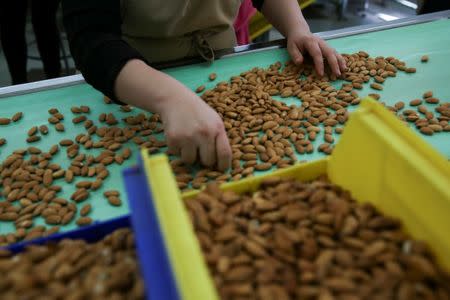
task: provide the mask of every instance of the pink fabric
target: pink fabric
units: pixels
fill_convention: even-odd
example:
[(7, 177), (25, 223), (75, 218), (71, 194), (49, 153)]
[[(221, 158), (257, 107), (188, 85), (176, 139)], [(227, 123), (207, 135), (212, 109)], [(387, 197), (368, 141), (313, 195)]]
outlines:
[(236, 35), (238, 45), (244, 45), (250, 43), (249, 24), (250, 18), (255, 14), (256, 10), (253, 6), (251, 0), (244, 0), (240, 6), (238, 14), (234, 23), (234, 27)]

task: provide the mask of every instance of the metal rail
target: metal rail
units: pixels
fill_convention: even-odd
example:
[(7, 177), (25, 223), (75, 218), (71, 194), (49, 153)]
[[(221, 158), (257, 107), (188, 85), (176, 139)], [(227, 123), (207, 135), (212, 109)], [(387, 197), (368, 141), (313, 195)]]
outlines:
[[(390, 29), (412, 25), (450, 18), (450, 10), (435, 13), (422, 15), (375, 24), (364, 25), (329, 31), (316, 33), (317, 35), (326, 40), (334, 39), (349, 36)], [(18, 85), (0, 88), (0, 98), (26, 94), (35, 92), (80, 84), (85, 82), (82, 74), (68, 76)], [(286, 41), (283, 39), (273, 41), (234, 47), (234, 48), (217, 51), (216, 55), (217, 59), (273, 49), (282, 48), (286, 46)], [(163, 69), (184, 66), (196, 63), (202, 62), (201, 58), (189, 58), (166, 63), (151, 65), (158, 69)]]

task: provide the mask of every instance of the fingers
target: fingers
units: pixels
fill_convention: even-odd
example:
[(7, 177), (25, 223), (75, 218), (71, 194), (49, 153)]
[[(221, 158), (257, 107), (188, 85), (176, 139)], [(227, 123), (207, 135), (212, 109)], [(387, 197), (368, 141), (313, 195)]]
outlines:
[(229, 141), (227, 136), (225, 130), (223, 130), (217, 135), (216, 140), (217, 162), (217, 164), (218, 170), (222, 171), (226, 171), (231, 165), (231, 159), (232, 153)]
[(316, 72), (320, 76), (324, 76), (324, 58), (326, 59), (332, 71), (335, 75), (340, 76), (346, 69), (346, 63), (344, 58), (336, 52), (333, 48), (329, 47), (327, 43), (321, 39), (313, 35), (308, 36), (310, 37), (305, 38), (293, 39), (293, 41), (288, 41), (287, 49), (291, 57), (295, 64), (299, 64), (303, 62), (303, 57), (302, 50), (307, 51), (312, 58), (314, 63)]
[(179, 148), (177, 143), (173, 138), (169, 138), (168, 136), (167, 141), (168, 150), (167, 153), (169, 155), (180, 155), (180, 148)]
[(216, 153), (215, 149), (216, 143), (215, 136), (208, 136), (204, 138), (198, 143), (199, 147), (199, 151), (200, 159), (201, 163), (205, 166), (210, 167), (214, 166), (216, 162)]
[[(192, 135), (191, 138), (180, 138), (180, 136), (174, 135), (167, 139), (168, 141), (169, 152), (172, 154), (176, 151), (180, 154), (182, 161), (186, 164), (194, 164), (199, 156), (200, 161), (204, 166), (212, 168), (216, 166), (219, 171), (225, 171), (231, 167), (231, 159), (232, 153), (231, 148), (225, 129), (223, 128), (223, 124), (219, 124), (215, 130), (210, 131), (211, 127), (206, 127)], [(192, 138), (194, 136), (197, 138)]]
[(187, 142), (181, 146), (181, 158), (184, 163), (188, 164), (192, 164), (196, 161), (197, 155), (197, 148), (195, 144)]
[(324, 66), (322, 52), (319, 46), (319, 43), (314, 39), (312, 40), (306, 44), (306, 49), (310, 55), (313, 59), (316, 71), (320, 77), (324, 75)]
[(330, 48), (324, 41), (320, 41), (319, 44), (321, 51), (326, 59), (332, 71), (335, 75), (340, 76), (341, 74), (340, 68), (337, 57), (337, 54), (334, 49)]
[(167, 148), (166, 154), (170, 156), (171, 155), (176, 156), (180, 156), (180, 152), (179, 148), (172, 148), (168, 147), (168, 150)]
[(298, 65), (299, 64), (303, 63), (303, 56), (300, 51), (298, 47), (295, 43), (288, 43), (287, 48), (289, 53), (291, 57), (293, 62)]
[(339, 54), (337, 54), (337, 57), (339, 65), (341, 72), (345, 72), (347, 68), (345, 59)]

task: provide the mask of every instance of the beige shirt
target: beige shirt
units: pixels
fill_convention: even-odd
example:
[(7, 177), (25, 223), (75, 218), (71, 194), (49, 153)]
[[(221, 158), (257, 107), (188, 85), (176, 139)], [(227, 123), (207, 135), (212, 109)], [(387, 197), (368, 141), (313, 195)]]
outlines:
[(186, 57), (200, 55), (207, 59), (213, 58), (213, 50), (235, 47), (236, 41), (233, 24), (242, 0), (126, 0), (122, 0), (122, 36), (130, 45), (136, 49), (150, 62), (157, 62), (168, 61)]

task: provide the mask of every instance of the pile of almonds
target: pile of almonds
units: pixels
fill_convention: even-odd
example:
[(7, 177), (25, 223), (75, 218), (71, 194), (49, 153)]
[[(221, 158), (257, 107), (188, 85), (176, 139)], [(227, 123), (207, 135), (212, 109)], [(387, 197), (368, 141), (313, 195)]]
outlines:
[(145, 299), (144, 283), (140, 275), (135, 249), (133, 234), (129, 229), (118, 229), (97, 243), (89, 244), (82, 240), (63, 240), (55, 244), (41, 245), (30, 245), (23, 252), (14, 255), (5, 250), (0, 250), (0, 271), (3, 275), (0, 284), (1, 299), (55, 299), (73, 300), (96, 299)]
[[(75, 223), (79, 226), (90, 225), (93, 221), (88, 215), (92, 209), (82, 206), (83, 212), (77, 216), (78, 206), (89, 198), (92, 193), (102, 187), (109, 174), (108, 167), (112, 164), (122, 165), (132, 154), (131, 148), (123, 146), (130, 142), (152, 149), (165, 146), (165, 142), (158, 141), (154, 135), (162, 131), (158, 116), (147, 116), (142, 113), (124, 118), (125, 128), (117, 127), (118, 121), (112, 113), (99, 115), (99, 123), (106, 123), (106, 126), (96, 126), (92, 120), (85, 117), (91, 111), (88, 106), (72, 107), (71, 111), (75, 114), (83, 114), (72, 119), (75, 125), (83, 121), (86, 133), (81, 133), (72, 139), (65, 137), (57, 144), (53, 145), (46, 151), (34, 146), (15, 150), (0, 163), (0, 183), (2, 188), (1, 195), (5, 198), (0, 201), (0, 222), (14, 222), (16, 232), (0, 235), (0, 246), (48, 235), (59, 231), (60, 225), (66, 225), (76, 219)], [(26, 139), (27, 143), (33, 143), (45, 138), (50, 131), (47, 125), (34, 126), (28, 130)], [(64, 132), (65, 128), (63, 124), (65, 117), (56, 108), (52, 108), (48, 111), (51, 116), (48, 121), (55, 126), (56, 131)], [(104, 194), (107, 202), (113, 206), (122, 206), (119, 190), (107, 190)], [(69, 167), (65, 168), (51, 160), (64, 148)], [(67, 199), (57, 195), (63, 190), (64, 184), (74, 184), (77, 190)], [(48, 228), (42, 225), (35, 226), (35, 218), (43, 217), (46, 224), (53, 227)], [(22, 118), (23, 114), (18, 112), (13, 119), (17, 122)], [(91, 149), (101, 150), (100, 154), (88, 154)], [(131, 111), (131, 108), (122, 108), (123, 111)], [(66, 182), (61, 185), (57, 181)], [(4, 138), (3, 144), (7, 143)]]
[[(53, 145), (46, 153), (36, 147), (30, 147), (26, 149), (15, 150), (13, 154), (7, 157), (0, 166), (0, 172), (2, 188), (2, 194), (5, 198), (0, 204), (0, 221), (14, 222), (16, 232), (0, 236), (0, 246), (17, 242), (23, 239), (27, 240), (55, 233), (59, 230), (59, 225), (69, 224), (76, 216), (78, 210), (77, 205), (88, 199), (91, 193), (103, 185), (103, 181), (108, 177), (109, 173), (105, 159), (112, 157), (103, 152), (97, 156), (80, 154), (76, 148), (67, 152), (68, 158), (72, 158), (70, 166), (66, 169), (55, 163), (51, 163), (53, 156), (60, 151), (59, 145)], [(74, 177), (84, 177), (91, 180), (78, 181), (75, 185), (77, 189), (68, 200), (57, 196), (62, 190), (62, 186), (56, 183), (64, 180), (68, 185), (74, 181)], [(86, 215), (91, 211), (84, 208), (84, 212), (76, 221), (77, 225), (82, 226), (91, 224), (93, 220)], [(34, 226), (37, 217), (42, 217), (47, 225), (54, 226), (49, 229), (42, 225)], [(105, 195), (113, 193), (118, 197), (119, 191), (105, 191)], [(60, 144), (67, 145), (64, 139)], [(118, 199), (117, 204), (122, 204)], [(76, 154), (71, 153), (76, 150)]]
[(218, 291), (222, 299), (397, 299), (401, 300), (420, 299), (450, 299), (450, 276), (439, 267), (425, 244), (412, 239), (404, 233), (398, 220), (382, 215), (372, 204), (355, 202), (349, 194), (323, 177), (310, 182), (301, 182), (291, 179), (270, 178), (264, 181), (255, 193), (237, 194), (231, 191), (221, 191), (216, 184), (207, 185), (205, 190), (192, 199), (185, 201), (205, 259)]
[[(229, 82), (219, 82), (213, 89), (204, 91), (204, 86), (199, 87), (196, 92), (203, 92), (201, 98), (217, 111), (223, 120), (232, 146), (233, 158), (231, 172), (226, 174), (206, 169), (201, 170), (194, 175), (192, 168), (184, 165), (178, 160), (172, 161), (172, 166), (177, 178), (178, 185), (181, 189), (198, 188), (209, 181), (214, 180), (220, 183), (252, 175), (256, 171), (265, 171), (273, 167), (282, 168), (294, 164), (297, 160), (297, 155), (309, 154), (316, 150), (328, 154), (332, 152), (335, 139), (333, 135), (341, 133), (349, 115), (348, 108), (360, 103), (359, 91), (366, 82), (375, 90), (382, 90), (384, 81), (396, 77), (398, 72), (415, 73), (415, 68), (409, 68), (401, 61), (393, 57), (371, 57), (365, 52), (361, 51), (354, 54), (344, 55), (348, 68), (341, 78), (345, 81), (340, 88), (336, 88), (331, 84), (338, 79), (333, 75), (317, 76), (312, 64), (295, 65), (291, 62), (287, 62), (284, 67), (279, 61), (268, 68), (254, 68), (231, 78)], [(413, 122), (424, 135), (450, 131), (450, 101), (435, 107), (435, 114), (423, 106), (416, 107), (423, 116), (409, 110), (403, 110), (405, 104), (400, 101), (388, 108), (406, 122)], [(440, 100), (433, 97), (431, 91), (424, 94), (424, 101), (431, 105), (439, 104)], [(298, 100), (298, 105), (289, 105), (277, 100), (273, 96), (284, 98), (293, 97)], [(376, 93), (368, 94), (379, 101), (380, 95)], [(412, 100), (411, 107), (422, 104)]]
[(400, 101), (396, 103), (394, 109), (391, 107), (387, 107), (396, 113), (403, 112), (399, 117), (402, 121), (414, 122), (414, 126), (424, 135), (431, 135), (442, 132), (450, 132), (450, 127), (449, 123), (450, 117), (450, 102), (443, 103), (435, 107), (435, 111), (441, 115), (436, 118), (433, 112), (428, 110), (426, 106), (422, 103), (435, 104), (439, 104), (440, 100), (433, 97), (433, 91), (428, 91), (423, 94), (422, 99), (414, 99), (409, 102), (409, 104), (412, 108), (416, 107), (417, 112), (412, 109), (402, 110), (404, 107), (404, 103)]

